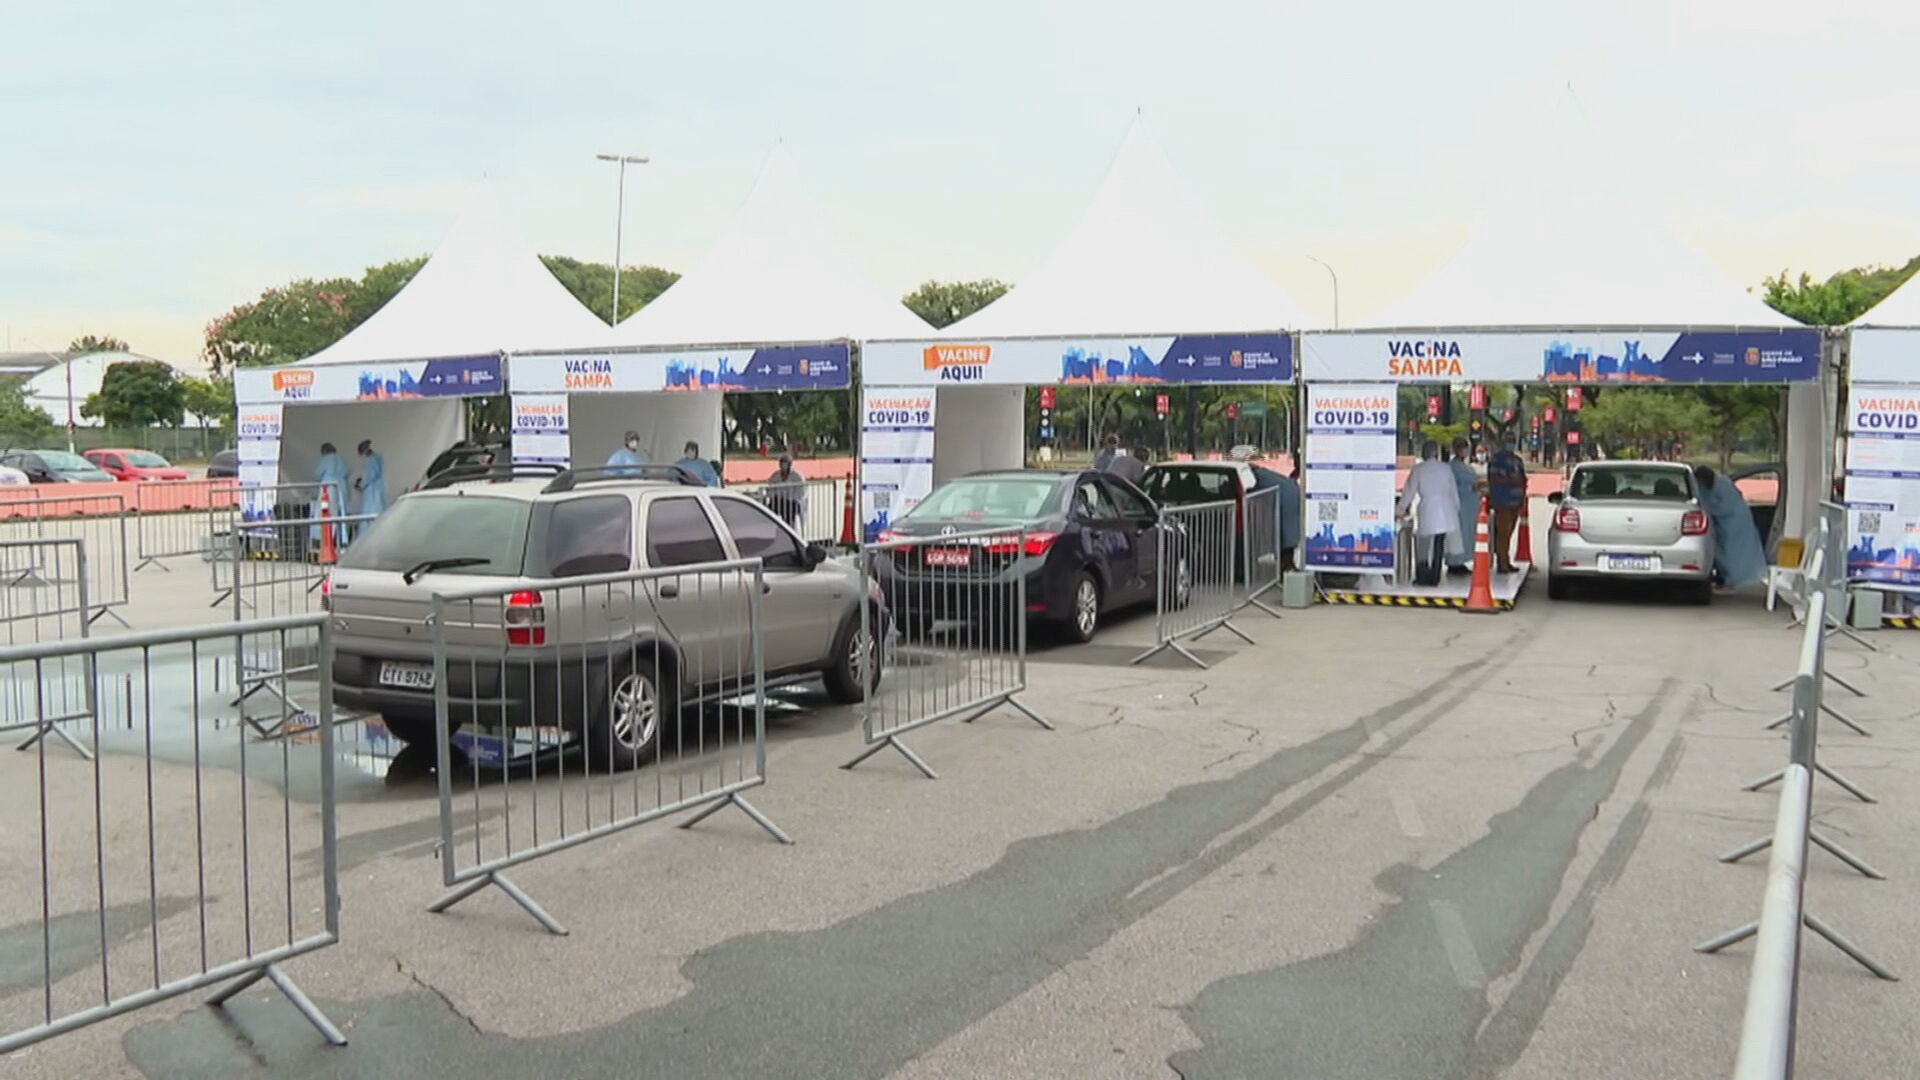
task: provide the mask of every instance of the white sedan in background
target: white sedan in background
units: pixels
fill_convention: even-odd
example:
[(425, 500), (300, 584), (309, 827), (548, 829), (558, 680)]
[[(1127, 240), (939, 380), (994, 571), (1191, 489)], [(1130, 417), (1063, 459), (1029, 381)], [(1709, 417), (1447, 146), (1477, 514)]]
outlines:
[(0, 466), (0, 486), (30, 485), (30, 481), (26, 473), (16, 468), (5, 466)]
[(1672, 462), (1605, 461), (1579, 464), (1569, 477), (1566, 491), (1548, 496), (1555, 507), (1548, 543), (1548, 591), (1551, 599), (1566, 599), (1573, 584), (1631, 580), (1670, 582), (1686, 589), (1688, 597), (1702, 604), (1711, 602), (1714, 549), (1710, 518), (1698, 498), (1689, 466)]

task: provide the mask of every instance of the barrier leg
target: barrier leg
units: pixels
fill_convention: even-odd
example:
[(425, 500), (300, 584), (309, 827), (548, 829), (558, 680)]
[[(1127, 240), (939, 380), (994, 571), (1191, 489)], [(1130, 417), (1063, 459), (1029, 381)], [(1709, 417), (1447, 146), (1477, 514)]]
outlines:
[(497, 872), (489, 872), (456, 888), (429, 904), (427, 911), (435, 913), (443, 913), (456, 904), (483, 890), (489, 885), (497, 887), (551, 933), (557, 936), (567, 936), (569, 931), (560, 924), (535, 901), (503, 875)]
[(737, 794), (729, 794), (725, 799), (717, 800), (700, 810), (677, 827), (687, 830), (728, 806), (736, 806), (751, 819), (781, 843), (790, 845), (794, 843), (790, 836), (744, 799)]
[(344, 1035), (316, 1005), (275, 965), (269, 964), (236, 980), (206, 1002), (211, 1006), (219, 1007), (264, 977), (274, 984), (303, 1017), (319, 1031), (329, 1044), (336, 1046), (346, 1046), (348, 1041)]
[[(1885, 880), (1885, 876), (1861, 859), (1817, 832), (1809, 830), (1809, 839), (1864, 876), (1876, 880)], [(1718, 861), (1731, 864), (1771, 847), (1774, 840), (1770, 835), (1749, 842), (1718, 856)]]
[(1852, 641), (1873, 652), (1879, 652), (1877, 647), (1854, 630), (1838, 620), (1833, 618), (1829, 618), (1825, 635), (1830, 638), (1836, 635), (1843, 635)]
[(55, 721), (43, 721), (36, 732), (26, 740), (16, 746), (15, 750), (26, 751), (50, 734), (57, 737), (80, 755), (83, 760), (91, 761), (95, 758), (90, 750), (78, 742), (66, 732), (58, 727)]
[(1695, 952), (1711, 954), (1752, 937), (1757, 933), (1760, 924), (1756, 921), (1747, 924), (1695, 946)]
[(1810, 913), (1803, 913), (1803, 924), (1880, 979), (1888, 981), (1899, 981), (1899, 977), (1872, 959), (1832, 927)]
[(1176, 652), (1202, 670), (1208, 669), (1209, 665), (1200, 659), (1187, 649), (1178, 641), (1170, 640), (1156, 645), (1129, 660), (1129, 664), (1138, 664), (1165, 650)]
[(1865, 692), (1850, 682), (1831, 671), (1823, 667), (1822, 671), (1826, 678), (1859, 697), (1863, 698), (1868, 696)]
[(845, 770), (850, 770), (889, 746), (895, 749), (928, 779), (938, 779), (937, 773), (895, 736), (889, 735), (883, 739), (870, 745), (852, 759), (840, 767)]
[(1234, 625), (1229, 617), (1222, 620), (1192, 636), (1196, 640), (1216, 631), (1224, 629), (1238, 637), (1244, 642), (1250, 645), (1256, 644), (1253, 639)]

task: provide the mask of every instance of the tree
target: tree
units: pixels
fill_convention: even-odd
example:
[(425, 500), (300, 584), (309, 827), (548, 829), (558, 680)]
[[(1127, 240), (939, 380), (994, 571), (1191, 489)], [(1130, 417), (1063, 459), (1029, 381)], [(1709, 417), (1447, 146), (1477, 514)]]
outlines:
[(1808, 325), (1837, 326), (1848, 324), (1869, 310), (1920, 270), (1920, 255), (1899, 267), (1858, 267), (1836, 273), (1824, 281), (1816, 282), (1805, 271), (1792, 280), (1786, 271), (1763, 281), (1763, 299), (1778, 311)]
[(46, 411), (29, 403), (26, 399), (24, 383), (0, 386), (0, 439), (9, 443), (31, 445), (43, 443), (56, 429), (56, 423)]
[(1610, 456), (1670, 457), (1674, 446), (1715, 425), (1711, 410), (1693, 393), (1641, 387), (1616, 387), (1600, 398), (1590, 400), (1580, 414), (1583, 431), (1607, 449)]
[(1771, 448), (1784, 419), (1784, 392), (1780, 387), (1764, 385), (1751, 386), (1736, 385), (1732, 386), (1705, 386), (1690, 388), (1702, 407), (1703, 423), (1693, 430), (1705, 436), (1718, 455), (1718, 465), (1722, 472), (1730, 471), (1732, 455), (1742, 442), (1759, 441)]
[(78, 353), (111, 352), (129, 352), (130, 348), (126, 342), (110, 335), (95, 335), (89, 334), (74, 339), (68, 346), (68, 351)]
[(300, 279), (285, 286), (267, 289), (255, 300), (243, 303), (210, 322), (205, 331), (204, 357), (217, 377), (241, 367), (299, 362), (329, 346), (358, 324), (348, 300), (359, 285), (351, 279), (336, 278), (323, 280)]
[(227, 427), (234, 420), (236, 411), (232, 380), (218, 378), (210, 379), (188, 378), (181, 381), (183, 407), (187, 413), (195, 417), (204, 428)]
[[(542, 262), (570, 293), (599, 318), (606, 319), (612, 303), (612, 268), (610, 264), (590, 263), (564, 256), (541, 256)], [(654, 266), (626, 266), (622, 269), (620, 285), (620, 320), (625, 318), (651, 302), (680, 278), (677, 273)]]
[(128, 361), (111, 364), (104, 375), (100, 392), (88, 397), (80, 410), (82, 416), (100, 420), (109, 427), (131, 428), (161, 425), (176, 427), (182, 422), (186, 409), (186, 392), (174, 370), (160, 361)]
[(964, 318), (997, 299), (1010, 289), (1007, 284), (993, 279), (982, 279), (968, 282), (942, 282), (929, 280), (903, 298), (902, 303), (935, 328), (943, 328)]

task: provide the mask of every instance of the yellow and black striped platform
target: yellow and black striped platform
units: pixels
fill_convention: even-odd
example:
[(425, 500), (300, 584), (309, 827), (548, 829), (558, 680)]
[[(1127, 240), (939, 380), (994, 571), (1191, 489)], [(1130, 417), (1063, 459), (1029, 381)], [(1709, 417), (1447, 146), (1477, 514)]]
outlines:
[[(1465, 596), (1430, 596), (1404, 595), (1342, 591), (1327, 591), (1322, 594), (1321, 601), (1326, 603), (1419, 608), (1439, 608), (1464, 609), (1466, 602)], [(1498, 611), (1507, 611), (1513, 608), (1513, 600), (1495, 597), (1495, 604)]]
[(1920, 630), (1920, 617), (1912, 616), (1884, 616), (1882, 620), (1882, 627), (1886, 629)]

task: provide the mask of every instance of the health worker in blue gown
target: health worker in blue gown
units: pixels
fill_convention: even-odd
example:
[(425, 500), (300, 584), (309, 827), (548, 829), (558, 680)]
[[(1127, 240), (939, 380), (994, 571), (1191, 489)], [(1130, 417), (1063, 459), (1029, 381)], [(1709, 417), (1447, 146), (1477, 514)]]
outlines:
[(388, 504), (387, 486), (384, 469), (384, 457), (374, 452), (371, 440), (363, 440), (358, 446), (357, 451), (361, 459), (361, 475), (356, 484), (360, 492), (360, 515), (376, 516), (384, 511)]
[(1694, 473), (1702, 505), (1712, 520), (1715, 552), (1714, 575), (1718, 584), (1725, 588), (1735, 588), (1757, 582), (1764, 577), (1766, 566), (1764, 547), (1749, 505), (1730, 478), (1716, 475), (1710, 467), (1697, 466)]

